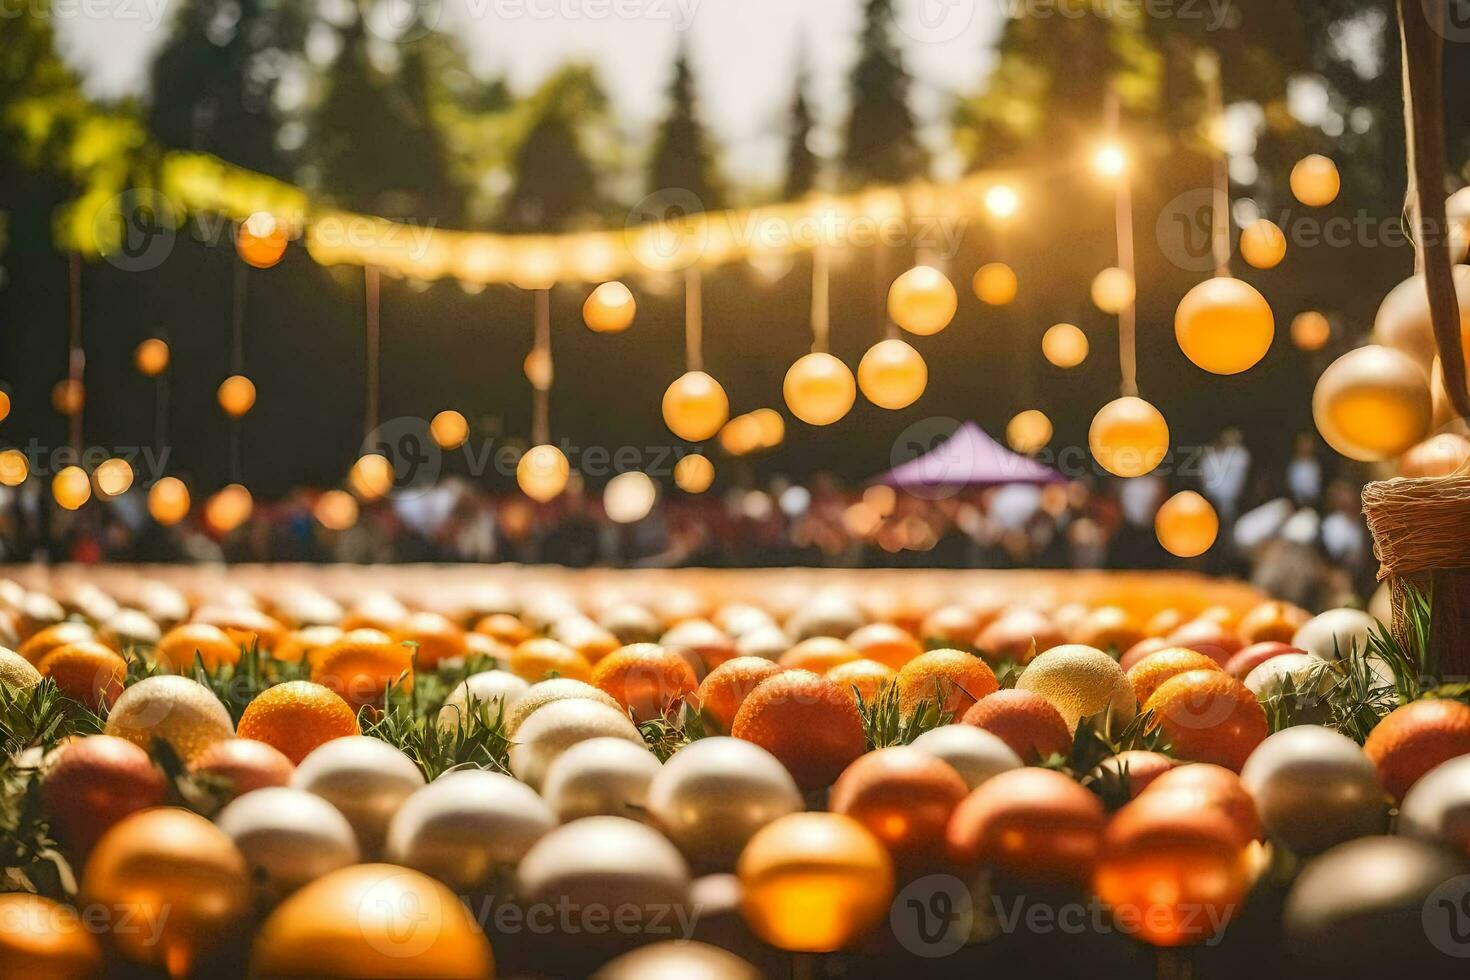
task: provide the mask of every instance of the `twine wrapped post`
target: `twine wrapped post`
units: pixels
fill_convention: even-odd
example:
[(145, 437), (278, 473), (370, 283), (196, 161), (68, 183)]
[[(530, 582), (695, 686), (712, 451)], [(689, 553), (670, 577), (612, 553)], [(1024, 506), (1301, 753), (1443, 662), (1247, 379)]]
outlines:
[(1393, 612), (1391, 630), (1396, 639), (1409, 649), (1407, 589), (1413, 587), (1429, 598), (1431, 610), (1428, 663), (1438, 665), (1437, 672), (1443, 680), (1470, 678), (1470, 475), (1428, 479), (1397, 479), (1369, 483), (1363, 490), (1363, 508), (1380, 564), (1378, 579), (1389, 583)]

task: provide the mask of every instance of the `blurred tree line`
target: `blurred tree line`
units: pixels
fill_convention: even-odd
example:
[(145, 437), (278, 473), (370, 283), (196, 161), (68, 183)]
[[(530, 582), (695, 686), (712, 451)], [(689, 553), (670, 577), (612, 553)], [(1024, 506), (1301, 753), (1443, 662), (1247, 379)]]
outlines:
[[(1069, 157), (1099, 135), (1105, 94), (1119, 93), (1130, 143), (1139, 148), (1138, 215), (1142, 384), (1185, 403), (1171, 418), (1182, 438), (1209, 439), (1219, 421), (1193, 393), (1223, 382), (1189, 373), (1164, 324), (1198, 272), (1175, 268), (1150, 244), (1154, 219), (1175, 195), (1210, 182), (1198, 52), (1219, 51), (1225, 101), (1254, 133), (1245, 166), (1232, 167), (1232, 191), (1269, 214), (1292, 205), (1285, 177), (1303, 152), (1329, 151), (1344, 169), (1341, 214), (1397, 215), (1404, 185), (1396, 20), (1391, 0), (1235, 0), (1174, 5), (1175, 16), (1145, 16), (1154, 5), (1055, 0), (1003, 25), (991, 71), (968, 92), (941, 93), (949, 108), (935, 124), (920, 124), (908, 61), (917, 51), (894, 26), (897, 0), (867, 0), (843, 118), (823, 140), (804, 59), (791, 66), (783, 174), (767, 186), (736, 186), (722, 170), (722, 146), (700, 111), (698, 65), (681, 46), (671, 66), (663, 121), (645, 142), (629, 145), (594, 69), (570, 64), (524, 95), (472, 71), (458, 39), (417, 20), (385, 29), (371, 4), (305, 5), (279, 0), (185, 0), (151, 69), (147, 97), (104, 106), (89, 101), (55, 49), (50, 22), (27, 5), (19, 16), (0, 18), (0, 272), (10, 283), (0, 294), (0, 364), (45, 363), (32, 380), (0, 366), (18, 396), (13, 425), (59, 442), (62, 425), (44, 406), (64, 356), (65, 276), (54, 223), (65, 201), (104, 201), (130, 187), (149, 187), (162, 150), (197, 150), (305, 186), (315, 198), (351, 210), (454, 227), (536, 232), (622, 225), (631, 204), (654, 190), (686, 189), (706, 208), (792, 199), (816, 189), (846, 189), (996, 166), (1024, 173)], [(954, 329), (928, 341), (932, 382), (925, 410), (978, 418), (996, 432), (1012, 412), (1042, 399), (1053, 376), (1035, 353), (1041, 330), (1057, 319), (1083, 323), (1099, 353), (1053, 411), (1059, 441), (1080, 442), (1090, 411), (1117, 386), (1105, 352), (1116, 328), (1086, 305), (1086, 279), (1113, 259), (1110, 199), (1095, 193), (1027, 198), (1023, 225), (1002, 235), (978, 231), (949, 262), (956, 279), (999, 253), (1018, 267), (1023, 299), (1003, 312), (984, 310), (965, 296), (961, 318), (986, 316), (985, 351), (1019, 368), (1013, 384), (979, 392), (972, 383), (976, 339)], [(246, 468), (274, 474), (271, 459), (307, 460), (308, 478), (333, 483), (360, 438), (354, 411), (323, 411), (317, 428), (304, 427), (289, 401), (298, 388), (329, 390), (335, 403), (360, 404), (360, 290), (347, 270), (319, 270), (294, 248), (278, 277), (251, 279), (246, 359), (261, 388), (261, 405), (247, 422)], [(115, 371), (142, 336), (171, 333), (180, 364), (193, 352), (201, 378), (176, 382), (176, 402), (199, 405), (169, 435), (211, 479), (226, 469), (210, 395), (225, 371), (234, 255), (189, 225), (169, 261), (145, 278), (100, 268), (86, 294), (87, 321), (109, 324), (87, 341)], [(524, 430), (519, 364), (529, 307), (516, 296), (487, 312), (451, 285), (391, 284), (384, 318), (404, 323), (404, 337), (385, 336), (385, 360), (397, 350), (406, 387), (453, 392), (500, 433)], [(788, 265), (760, 278), (761, 298), (740, 281), (709, 287), (708, 308), (772, 319), (771, 338), (753, 346), (722, 342), (714, 326), (708, 356), (744, 408), (779, 403), (779, 363), (805, 348), (808, 283)], [(1339, 345), (1361, 336), (1381, 295), (1409, 270), (1406, 251), (1336, 249), (1303, 255), (1291, 272), (1252, 274), (1285, 321), (1300, 308), (1325, 308), (1343, 320)], [(639, 318), (650, 345), (613, 359), (580, 336), (558, 354), (558, 385), (584, 356), (588, 373), (615, 368), (626, 385), (657, 393), (677, 372), (679, 303), (652, 284)], [(882, 259), (835, 270), (834, 319), (838, 351), (855, 359), (881, 329)], [(558, 427), (615, 442), (666, 441), (654, 404), (615, 417), (559, 392)], [(1446, 86), (1453, 166), (1463, 167), (1470, 135), (1470, 61), (1463, 43), (1446, 45)], [(487, 319), (508, 325), (506, 347), (478, 364), (428, 364), (433, 342), (464, 343), (447, 324)], [(873, 453), (797, 433), (793, 469), (874, 470)], [(1270, 393), (1301, 385), (1315, 358), (1287, 349), (1242, 383)], [(128, 409), (95, 425), (114, 443), (147, 431), (152, 402), (133, 380)], [(1263, 438), (1282, 437), (1305, 422), (1303, 394), (1287, 420), (1262, 425)], [(291, 323), (290, 341), (263, 337), (262, 320)], [(405, 395), (401, 409), (429, 413), (444, 405)], [(1069, 284), (1067, 290), (1026, 290), (1037, 282)]]

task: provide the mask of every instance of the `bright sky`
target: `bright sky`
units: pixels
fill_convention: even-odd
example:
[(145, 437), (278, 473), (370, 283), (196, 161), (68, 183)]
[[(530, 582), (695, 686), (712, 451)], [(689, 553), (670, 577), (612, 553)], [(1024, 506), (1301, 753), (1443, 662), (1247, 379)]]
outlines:
[[(738, 175), (765, 175), (779, 170), (780, 130), (785, 121), (799, 47), (805, 43), (812, 82), (811, 98), (823, 120), (841, 118), (849, 69), (856, 55), (863, 0), (417, 0), (439, 11), (439, 26), (461, 38), (477, 71), (505, 74), (515, 91), (526, 91), (567, 61), (589, 62), (597, 67), (621, 120), (630, 130), (641, 131), (660, 115), (674, 51), (682, 38), (689, 46), (706, 118), (728, 147), (727, 165)], [(1002, 5), (986, 0), (896, 0), (899, 39), (910, 71), (919, 81), (912, 100), (924, 119), (943, 116), (950, 94), (975, 91), (990, 65)], [(79, 3), (73, 16), (57, 15), (57, 31), (63, 54), (82, 72), (89, 91), (98, 96), (146, 95), (146, 68), (181, 0), (99, 0), (110, 16), (87, 16), (99, 7)]]

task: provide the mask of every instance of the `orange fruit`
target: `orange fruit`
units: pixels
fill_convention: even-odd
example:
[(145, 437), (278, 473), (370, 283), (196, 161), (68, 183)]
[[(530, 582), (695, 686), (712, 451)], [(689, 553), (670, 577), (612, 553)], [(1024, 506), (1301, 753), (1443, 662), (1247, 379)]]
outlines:
[(237, 727), (237, 737), (258, 740), (276, 748), (294, 764), (299, 764), (315, 747), (337, 738), (358, 735), (360, 731), (356, 715), (348, 703), (327, 687), (309, 681), (292, 681), (269, 688), (254, 699), (246, 708)]
[(81, 622), (62, 622), (44, 628), (27, 638), (20, 646), (17, 652), (32, 664), (38, 664), (40, 659), (53, 650), (69, 644), (95, 639), (93, 627)]
[(1254, 694), (1239, 681), (1219, 669), (1188, 671), (1170, 678), (1158, 687), (1143, 707), (1154, 715), (1150, 725), (1161, 728), (1177, 759), (1213, 763), (1238, 772), (1249, 755), (1269, 733), (1265, 712)]
[(602, 659), (623, 645), (613, 633), (587, 619), (578, 616), (565, 619), (553, 625), (550, 635), (583, 656), (590, 663), (595, 665)]
[(1209, 656), (1184, 648), (1169, 648), (1148, 655), (1128, 669), (1126, 676), (1134, 691), (1137, 701), (1141, 704), (1145, 703), (1158, 687), (1168, 679), (1191, 670), (1221, 670), (1220, 665)]
[(1135, 797), (1159, 777), (1174, 767), (1174, 760), (1161, 753), (1141, 750), (1127, 750), (1105, 759), (1092, 770), (1090, 777), (1095, 781), (1122, 781), (1125, 777), (1129, 797)]
[(71, 741), (62, 746), (44, 770), (41, 781), (41, 800), (52, 822), (53, 828), (63, 843), (81, 851), (87, 851), (108, 828), (133, 812), (163, 804), (168, 787), (167, 780), (155, 766), (147, 751), (127, 740), (109, 735), (93, 735)]
[(1223, 667), (1233, 655), (1241, 649), (1243, 644), (1233, 630), (1211, 619), (1200, 618), (1184, 624), (1169, 634), (1166, 638), (1170, 646), (1181, 646), (1210, 656)]
[(936, 867), (944, 857), (946, 828), (955, 809), (968, 793), (968, 786), (951, 765), (912, 746), (887, 747), (862, 756), (845, 769), (832, 788), (829, 809), (857, 820), (885, 845), (898, 864), (908, 867)]
[(237, 664), (241, 656), (241, 647), (221, 628), (212, 624), (188, 623), (175, 627), (163, 635), (156, 648), (155, 655), (159, 664), (176, 673), (192, 673), (196, 652), (207, 670), (217, 670), (220, 666)]
[(1003, 614), (983, 629), (973, 643), (987, 660), (995, 661), (1009, 659), (1025, 664), (1035, 655), (1065, 642), (1063, 634), (1047, 616), (1033, 609), (1019, 608)]
[(396, 643), (413, 643), (418, 645), (413, 661), (422, 669), (434, 669), (440, 661), (464, 656), (467, 649), (463, 630), (440, 613), (418, 612), (405, 617), (389, 634)]
[(593, 670), (591, 683), (610, 695), (640, 722), (676, 713), (680, 705), (694, 696), (699, 686), (692, 667), (679, 653), (651, 643), (641, 643), (622, 647), (602, 659)]
[(194, 758), (190, 765), (190, 772), (216, 777), (226, 781), (232, 797), (263, 788), (288, 785), (295, 767), (289, 759), (277, 749), (263, 742), (244, 738), (228, 738), (215, 743)]
[(1065, 775), (1047, 769), (1025, 767), (996, 774), (961, 801), (950, 821), (946, 836), (950, 858), (963, 866), (988, 865), (1018, 880), (1043, 882), (1086, 883), (1099, 854), (1106, 817), (1100, 798)]
[(1170, 607), (1158, 611), (1145, 622), (1144, 630), (1147, 636), (1162, 638), (1175, 631), (1187, 621), (1187, 617), (1183, 611), (1174, 607)]
[(830, 785), (844, 769), (868, 749), (862, 720), (851, 694), (824, 677), (805, 670), (787, 670), (760, 683), (741, 705), (732, 724), (732, 736), (759, 744), (783, 763), (804, 790)]
[(1111, 652), (1117, 656), (1145, 638), (1144, 631), (1127, 611), (1117, 606), (1102, 606), (1088, 612), (1071, 632), (1072, 642)]
[(1260, 641), (1244, 648), (1230, 658), (1224, 669), (1232, 676), (1243, 680), (1260, 664), (1279, 655), (1291, 653), (1301, 654), (1305, 651), (1286, 642), (1274, 641)]
[(1143, 659), (1153, 653), (1172, 648), (1171, 644), (1165, 639), (1161, 637), (1149, 637), (1140, 641), (1125, 651), (1119, 659), (1119, 665), (1126, 672)]
[(196, 613), (192, 621), (196, 623), (204, 623), (220, 627), (239, 648), (247, 648), (258, 642), (260, 650), (268, 652), (275, 649), (284, 638), (286, 630), (277, 620), (256, 609), (242, 608), (206, 607)]
[(890, 623), (877, 622), (860, 628), (847, 637), (847, 644), (862, 659), (874, 660), (898, 670), (923, 652), (922, 646), (913, 635)]
[(985, 729), (1000, 738), (1026, 763), (1031, 764), (1048, 758), (1053, 755), (1069, 755), (1073, 744), (1073, 734), (1056, 708), (1044, 698), (1031, 692), (1011, 689), (997, 691), (977, 701), (963, 716), (962, 723)]
[(585, 658), (564, 644), (549, 638), (532, 638), (521, 643), (512, 651), (508, 666), (511, 672), (531, 683), (538, 682), (550, 674), (590, 682), (592, 675), (592, 667)]
[(1167, 794), (1179, 797), (1182, 809), (1196, 809), (1215, 808), (1226, 814), (1236, 829), (1240, 843), (1247, 843), (1261, 837), (1262, 828), (1254, 800), (1237, 773), (1220, 766), (1206, 763), (1190, 763), (1173, 766), (1153, 779), (1143, 792), (1160, 795)]
[(1312, 615), (1305, 610), (1286, 601), (1270, 600), (1255, 606), (1242, 617), (1237, 626), (1237, 632), (1242, 642), (1247, 646), (1268, 641), (1290, 643), (1298, 630)]
[(747, 696), (764, 680), (782, 672), (783, 668), (774, 662), (760, 657), (738, 657), (727, 661), (711, 671), (700, 685), (697, 695), (701, 709), (716, 721), (722, 733), (729, 733), (739, 708)]
[(865, 703), (871, 704), (880, 696), (884, 687), (895, 679), (896, 673), (891, 667), (873, 660), (861, 659), (841, 664), (827, 671), (826, 677), (848, 690), (855, 688)]
[(976, 611), (960, 605), (947, 605), (935, 609), (921, 622), (918, 635), (925, 641), (940, 643), (949, 646), (966, 646), (972, 643), (984, 624), (981, 615)]
[(111, 706), (121, 694), (127, 674), (127, 663), (120, 655), (105, 645), (95, 640), (84, 640), (54, 649), (41, 658), (35, 669), (44, 677), (50, 677), (62, 694), (94, 710)]
[(332, 626), (313, 626), (294, 630), (288, 633), (280, 645), (272, 652), (275, 659), (285, 662), (296, 663), (304, 659), (310, 662), (312, 656), (342, 639), (344, 635), (342, 630)]
[(35, 894), (18, 892), (0, 895), (0, 921), (6, 924), (0, 932), (0, 961), (6, 965), (7, 975), (15, 980), (79, 980), (104, 975), (104, 955), (98, 940), (73, 907)]
[(861, 658), (855, 650), (842, 640), (828, 636), (815, 636), (801, 641), (781, 656), (779, 662), (782, 667), (794, 670), (804, 670), (816, 673), (825, 673), (834, 667)]
[(533, 631), (517, 617), (508, 613), (492, 613), (480, 619), (473, 628), (475, 632), (492, 638), (512, 647), (533, 637)]
[(1470, 753), (1470, 706), (1452, 700), (1419, 700), (1399, 707), (1378, 722), (1364, 744), (1364, 751), (1376, 766), (1386, 789), (1396, 799), (1400, 799), (1417, 780), (1435, 766), (1452, 758)]
[(899, 671), (896, 680), (898, 686), (901, 712), (906, 715), (911, 714), (924, 699), (938, 700), (943, 711), (956, 718), (961, 716), (980, 699), (998, 691), (999, 684), (993, 672), (986, 663), (977, 656), (958, 650), (947, 649), (930, 651), (914, 658)]
[(314, 682), (334, 691), (356, 709), (368, 704), (382, 704), (389, 686), (396, 685), (406, 693), (412, 691), (414, 683), (413, 647), (390, 641), (360, 636), (363, 631), (356, 631), (311, 656), (311, 677)]

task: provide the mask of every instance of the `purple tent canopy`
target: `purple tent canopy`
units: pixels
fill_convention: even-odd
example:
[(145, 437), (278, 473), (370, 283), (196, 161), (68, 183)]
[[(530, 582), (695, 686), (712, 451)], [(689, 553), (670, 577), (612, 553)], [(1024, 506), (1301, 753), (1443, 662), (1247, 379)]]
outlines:
[(897, 451), (905, 451), (920, 454), (877, 478), (875, 482), (906, 490), (946, 487), (987, 486), (1016, 483), (1043, 484), (1063, 481), (1063, 477), (1055, 470), (1034, 460), (1019, 455), (1000, 445), (974, 422), (964, 422), (940, 445), (929, 448), (916, 444), (910, 447), (897, 447)]

